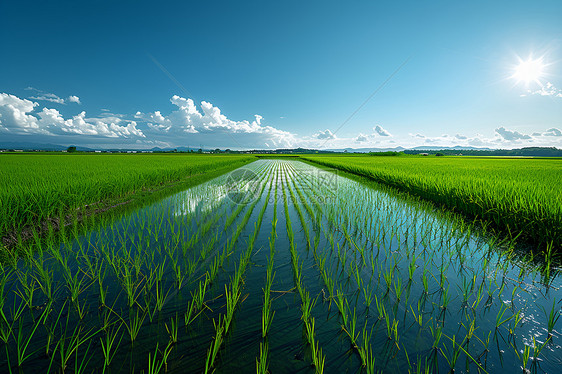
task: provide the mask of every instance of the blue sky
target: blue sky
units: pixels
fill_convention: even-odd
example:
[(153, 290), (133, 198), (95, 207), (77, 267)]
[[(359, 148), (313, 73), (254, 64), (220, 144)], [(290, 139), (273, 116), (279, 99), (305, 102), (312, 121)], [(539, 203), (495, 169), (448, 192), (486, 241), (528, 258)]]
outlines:
[[(292, 146), (335, 148), (348, 147), (441, 146), (462, 145), (509, 148), (528, 146), (562, 146), (562, 1), (383, 2), (295, 1), (271, 2), (183, 2), (93, 1), (89, 3), (37, 1), (31, 4), (5, 1), (0, 4), (0, 32), (5, 35), (0, 63), (0, 136), (2, 140), (102, 146), (112, 145), (143, 148), (174, 146), (248, 148), (270, 148)], [(521, 61), (541, 61), (529, 82), (514, 79)], [(381, 86), (403, 64), (382, 88)]]

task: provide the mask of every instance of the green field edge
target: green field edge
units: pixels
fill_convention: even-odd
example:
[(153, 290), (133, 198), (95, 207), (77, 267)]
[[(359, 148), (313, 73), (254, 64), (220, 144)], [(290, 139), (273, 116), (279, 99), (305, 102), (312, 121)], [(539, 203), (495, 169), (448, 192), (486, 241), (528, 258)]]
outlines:
[(528, 228), (528, 223), (521, 219), (517, 226), (524, 226), (512, 228), (508, 224), (498, 220), (498, 214), (493, 217), (484, 210), (480, 209), (479, 215), (474, 214), (462, 207), (475, 209), (478, 207), (469, 202), (455, 198), (453, 202), (461, 202), (462, 204), (456, 205), (443, 200), (437, 195), (431, 191), (422, 189), (415, 186), (410, 188), (405, 184), (398, 181), (389, 181), (383, 178), (378, 178), (374, 175), (368, 175), (366, 169), (364, 174), (362, 171), (340, 165), (332, 164), (328, 162), (307, 158), (306, 155), (298, 156), (298, 159), (314, 166), (320, 166), (326, 168), (330, 168), (367, 179), (381, 185), (389, 187), (397, 191), (403, 192), (420, 198), (456, 213), (459, 213), (484, 227), (488, 230), (497, 235), (505, 236), (511, 241), (517, 241), (518, 244), (526, 246), (530, 250), (536, 249), (540, 251), (546, 251), (549, 247), (553, 250), (559, 252), (562, 248), (562, 238), (555, 235), (546, 239), (541, 232)]
[[(64, 226), (64, 231), (75, 228), (83, 232), (91, 228), (103, 218), (112, 221), (130, 212), (152, 203), (156, 202), (174, 194), (203, 183), (256, 161), (257, 158), (243, 158), (227, 166), (210, 171), (193, 175), (177, 180), (156, 183), (138, 190), (133, 190), (121, 196), (108, 198), (103, 200), (90, 202), (78, 208), (66, 211)], [(28, 225), (17, 231), (0, 233), (0, 258), (5, 250), (9, 251), (13, 254), (19, 253), (17, 246), (32, 241), (37, 236), (42, 237), (50, 231), (59, 232), (61, 217), (46, 217), (32, 225)]]

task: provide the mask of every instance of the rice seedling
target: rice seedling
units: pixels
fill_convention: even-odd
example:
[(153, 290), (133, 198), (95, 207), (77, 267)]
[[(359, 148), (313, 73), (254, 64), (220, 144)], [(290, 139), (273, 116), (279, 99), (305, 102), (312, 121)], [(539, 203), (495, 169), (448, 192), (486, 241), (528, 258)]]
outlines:
[(506, 312), (509, 307), (503, 305), (503, 303), (502, 303), (498, 312), (496, 316), (496, 320), (495, 327), (496, 331), (500, 326), (514, 318), (514, 314), (508, 317), (504, 317), (505, 312)]
[(178, 319), (178, 315), (176, 312), (175, 318), (171, 318), (170, 321), (170, 327), (166, 322), (165, 326), (166, 330), (168, 333), (170, 340), (170, 344), (176, 344), (178, 341), (178, 327), (179, 323)]
[[(72, 356), (76, 355), (76, 361), (77, 363), (78, 350), (84, 343), (89, 342), (91, 338), (97, 334), (97, 331), (90, 330), (86, 331), (80, 326), (76, 326), (70, 334), (68, 334), (68, 323), (67, 323), (61, 337), (57, 342), (53, 351), (54, 351), (49, 364), (48, 372), (50, 372), (52, 366), (57, 356), (59, 360), (58, 364), (61, 371), (65, 371)], [(82, 371), (84, 362), (82, 361), (80, 365)], [(88, 348), (84, 356), (87, 357)]]
[(215, 330), (215, 335), (208, 350), (207, 357), (205, 364), (205, 373), (209, 373), (213, 367), (221, 345), (224, 337), (224, 326), (221, 320), (221, 316), (219, 314), (218, 324), (214, 319), (213, 322)]
[(233, 285), (230, 294), (226, 285), (225, 286), (225, 295), (227, 306), (227, 311), (225, 316), (223, 320), (224, 321), (223, 326), (225, 336), (228, 332), (228, 331), (233, 318), (234, 312), (238, 303), (240, 299), (240, 292), (238, 288)]
[(137, 337), (141, 329), (146, 317), (148, 313), (147, 311), (142, 312), (137, 308), (134, 313), (131, 309), (129, 312), (129, 316), (128, 323), (118, 314), (116, 314), (117, 318), (120, 319), (127, 330), (132, 344)]
[(259, 356), (256, 360), (256, 373), (259, 374), (266, 374), (269, 372), (268, 369), (268, 346), (267, 342), (261, 343), (260, 341), (259, 352)]
[(29, 347), (30, 343), (38, 328), (42, 323), (49, 309), (45, 309), (39, 318), (33, 322), (33, 326), (29, 332), (24, 332), (23, 318), (18, 320), (18, 332), (15, 338), (16, 342), (17, 362), (17, 366), (20, 367), (34, 352), (28, 352)]
[[(100, 345), (102, 349), (104, 360), (103, 365), (103, 369), (105, 373), (106, 368), (109, 367), (114, 358), (123, 339), (124, 333), (119, 334), (122, 324), (118, 324), (116, 328), (110, 330), (108, 329), (104, 330), (106, 331), (104, 337), (100, 337)], [(117, 341), (118, 335), (119, 339)]]
[[(162, 370), (167, 371), (167, 360), (172, 348), (170, 344), (165, 348), (162, 353), (159, 348), (159, 344), (157, 342), (155, 350), (153, 357), (151, 353), (149, 353), (148, 363), (148, 367), (147, 374), (156, 374), (161, 372)], [(157, 356), (160, 351), (162, 356), (161, 360), (157, 360)]]

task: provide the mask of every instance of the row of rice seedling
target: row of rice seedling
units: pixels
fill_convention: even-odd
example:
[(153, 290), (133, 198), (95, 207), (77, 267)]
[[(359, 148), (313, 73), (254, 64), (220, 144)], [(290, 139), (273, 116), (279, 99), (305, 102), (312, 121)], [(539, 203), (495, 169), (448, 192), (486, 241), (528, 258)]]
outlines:
[[(324, 253), (322, 256), (318, 254), (319, 236), (315, 237), (314, 256), (315, 262), (321, 274), (324, 285), (328, 288), (330, 305), (332, 300), (334, 300), (340, 314), (342, 322), (342, 329), (347, 335), (353, 348), (359, 355), (361, 359), (361, 363), (368, 373), (375, 373), (375, 361), (370, 344), (370, 339), (371, 335), (367, 330), (367, 323), (363, 326), (361, 343), (359, 343), (359, 331), (357, 331), (357, 322), (356, 309), (354, 308), (352, 316), (350, 313), (350, 307), (348, 301), (339, 289), (334, 293), (335, 282), (333, 276), (327, 272), (325, 265), (328, 253)], [(320, 227), (317, 223), (318, 218), (313, 212), (302, 192), (302, 185), (298, 185), (297, 177), (292, 179), (293, 188), (288, 187), (303, 227), (306, 226), (305, 219), (297, 204), (302, 204), (312, 220), (316, 228)], [(299, 198), (298, 202), (292, 189), (296, 189)], [(361, 278), (358, 278), (358, 283), (361, 284)]]
[[(275, 176), (276, 181), (275, 183), (272, 227), (269, 239), (269, 257), (267, 262), (266, 279), (265, 287), (263, 289), (263, 300), (261, 326), (262, 342), (260, 342), (259, 355), (256, 359), (256, 372), (260, 374), (267, 374), (269, 365), (268, 359), (269, 351), (267, 338), (274, 318), (275, 312), (272, 308), (272, 295), (271, 290), (275, 276), (274, 267), (275, 243), (277, 234), (276, 230), (277, 220), (278, 183), (278, 171)], [(268, 196), (268, 202), (270, 201)]]
[(562, 242), (562, 192), (560, 180), (562, 169), (562, 160), (554, 159), (511, 159), (446, 157), (442, 158), (411, 157), (399, 158), (393, 157), (304, 156), (302, 159), (321, 165), (335, 168), (366, 177), (376, 181), (399, 189), (484, 221), (510, 235), (530, 240), (545, 250), (547, 245), (553, 245), (558, 248)]
[[(121, 218), (100, 223), (84, 235), (71, 226), (58, 242), (54, 233), (22, 247), (22, 257), (2, 265), (0, 274), (0, 366), (15, 371), (39, 370), (44, 372), (139, 371), (149, 372), (228, 371), (243, 367), (264, 373), (280, 362), (286, 370), (301, 370), (304, 364), (291, 353), (305, 351), (303, 359), (317, 371), (353, 370), (398, 372), (472, 370), (492, 372), (499, 370), (555, 370), (560, 329), (560, 283), (556, 267), (546, 272), (537, 257), (524, 251), (522, 256), (510, 241), (498, 241), (454, 214), (438, 211), (430, 204), (395, 195), (385, 189), (375, 190), (338, 175), (336, 186), (317, 183), (314, 175), (320, 170), (298, 161), (260, 161), (247, 166), (257, 176), (252, 181), (257, 198), (242, 206), (228, 199), (227, 175)], [(276, 235), (277, 218), (287, 227), (287, 234)], [(294, 278), (289, 287), (278, 289), (286, 276)], [(277, 216), (278, 199), (285, 213)], [(271, 226), (261, 227), (271, 218)]]
[[(169, 340), (149, 356), (149, 370), (165, 366), (179, 339), (179, 301), (190, 294), (186, 316), (192, 310), (191, 317), (186, 318), (186, 324), (192, 325), (196, 316), (205, 310), (206, 296), (220, 268), (231, 253), (227, 251), (232, 246), (221, 239), (224, 229), (216, 230), (219, 221), (223, 221), (226, 205), (216, 210), (185, 212), (178, 216), (176, 212), (165, 208), (159, 212), (147, 211), (96, 233), (92, 232), (84, 238), (67, 236), (65, 242), (59, 247), (54, 242), (41, 244), (37, 251), (28, 250), (29, 256), (19, 261), (15, 271), (18, 277), (5, 276), (4, 290), (13, 292), (5, 297), (16, 307), (11, 314), (5, 313), (7, 303), (2, 309), (5, 317), (4, 336), (6, 343), (6, 358), (10, 367), (14, 357), (19, 357), (18, 366), (22, 366), (31, 359), (35, 365), (39, 359), (35, 348), (44, 344), (43, 350), (50, 358), (48, 371), (63, 370), (71, 364), (86, 369), (87, 363), (108, 369), (115, 361), (115, 357), (123, 354), (124, 344), (128, 339), (134, 348), (136, 341), (149, 338), (143, 331), (166, 315), (174, 314), (163, 325)], [(46, 315), (36, 319), (32, 332), (25, 341), (21, 337), (29, 328), (23, 318), (27, 310), (33, 310), (39, 305)], [(100, 342), (102, 348), (94, 355), (84, 345), (92, 338)], [(90, 301), (99, 299), (99, 312), (95, 314)], [(233, 232), (239, 234), (248, 221), (246, 217)], [(12, 338), (19, 342), (16, 352), (10, 350)], [(221, 241), (226, 249), (220, 253), (216, 249)], [(58, 310), (61, 317), (53, 318), (53, 310)], [(193, 216), (200, 216), (203, 221), (196, 222)], [(61, 297), (69, 297), (62, 304)], [(77, 321), (77, 328), (71, 327)], [(41, 324), (47, 327), (43, 332)], [(103, 355), (103, 365), (99, 364)]]
[[(296, 250), (293, 229), (291, 223), (288, 205), (288, 201), (286, 190), (289, 189), (288, 181), (284, 181), (283, 186), (283, 201), (285, 210), (286, 226), (289, 239), (289, 247), (291, 254), (291, 261), (295, 285), (301, 299), (302, 320), (306, 329), (307, 342), (310, 347), (312, 363), (316, 373), (323, 373), (325, 358), (320, 347), (315, 337), (315, 320), (311, 314), (312, 309), (315, 305), (316, 299), (312, 300), (309, 293), (306, 291), (303, 280), (302, 266), (299, 262), (299, 257)], [(308, 244), (308, 231), (305, 230), (306, 241)], [(297, 209), (298, 214), (302, 219), (302, 213)]]
[[(475, 282), (474, 281), (475, 277), (474, 276), (470, 278), (474, 280), (467, 283), (466, 278), (463, 282), (462, 285), (458, 286), (461, 294), (463, 295), (461, 299), (462, 301), (461, 305), (466, 305), (470, 304), (472, 310), (476, 310), (482, 299), (482, 296), (484, 292), (482, 283), (475, 295), (473, 296), (475, 300), (470, 303), (467, 302), (468, 300), (467, 296), (473, 295), (472, 291), (476, 288), (474, 286)], [(461, 263), (460, 267), (461, 271), (467, 271), (467, 265), (462, 262), (465, 261), (466, 263), (467, 254), (463, 254), (458, 250), (463, 248), (466, 238), (470, 235), (466, 235), (464, 239), (460, 237), (455, 238), (455, 240), (453, 243), (452, 237), (446, 240), (442, 240), (442, 245), (440, 250), (442, 250), (446, 243), (448, 242), (449, 250), (448, 254), (454, 259), (453, 255), (458, 257)], [(382, 275), (386, 274), (385, 288), (387, 293), (389, 291), (392, 285), (395, 292), (395, 296), (396, 300), (400, 301), (401, 299), (400, 295), (402, 294), (401, 278), (396, 276), (391, 275), (395, 272), (392, 269), (396, 268), (396, 264), (392, 265), (393, 262), (391, 260), (390, 266), (390, 270), (386, 270)], [(434, 260), (431, 255), (429, 257), (427, 254), (427, 249), (420, 254), (412, 256), (409, 252), (407, 256), (410, 257), (408, 267), (409, 277), (408, 287), (411, 287), (411, 283), (413, 278), (413, 274), (415, 271), (417, 266), (415, 261), (421, 257), (426, 257), (424, 263), (424, 267), (428, 267), (432, 264)], [(439, 284), (438, 292), (440, 290), (442, 297), (446, 300), (451, 298), (446, 295), (446, 289), (444, 288), (447, 277), (445, 275), (447, 267), (445, 266), (441, 266), (441, 275), (435, 280), (440, 279), (436, 282)], [(425, 294), (428, 298), (431, 292), (428, 282), (429, 277), (436, 278), (429, 271), (424, 269), (421, 280), (423, 285), (422, 298)], [(390, 319), (387, 323), (388, 336), (391, 336), (395, 333), (392, 331), (396, 331), (397, 324)], [(470, 341), (474, 333), (474, 329), (468, 328), (466, 336), (466, 341), (463, 341), (463, 344), (469, 344), (466, 342)], [(338, 212), (340, 213), (340, 217), (345, 218), (345, 216), (341, 216), (341, 212), (357, 212), (357, 209), (345, 210), (338, 206)], [(377, 247), (380, 248), (382, 240), (386, 240), (386, 238), (382, 237), (384, 238), (379, 238), (373, 241), (378, 243)], [(355, 252), (359, 252), (357, 244), (350, 243), (350, 246)], [(463, 326), (474, 326), (474, 319), (472, 322), (462, 323)], [(471, 248), (471, 256), (478, 252), (475, 248)], [(398, 236), (401, 234), (398, 232), (393, 232), (395, 233), (390, 233), (391, 237), (394, 236)], [(350, 236), (345, 234), (345, 230), (348, 230), (343, 228), (342, 233), (343, 238)], [(391, 222), (393, 227), (401, 227), (395, 222)], [(416, 227), (411, 224), (406, 230), (411, 230)], [(418, 305), (415, 307), (419, 309), (423, 305), (418, 300)], [(429, 223), (425, 222), (421, 227), (427, 228)], [(345, 259), (344, 254), (339, 256), (340, 261)], [(381, 311), (382, 316), (385, 321), (386, 319), (384, 311)], [(345, 219), (342, 219), (339, 224), (333, 225), (342, 227), (342, 221)], [(362, 215), (364, 217), (364, 212), (358, 212), (358, 215)], [(353, 277), (357, 279), (361, 279), (359, 275)], [(516, 293), (516, 288), (513, 288), (512, 293)], [(422, 312), (419, 315), (423, 322)], [(353, 196), (353, 194), (345, 194), (345, 196)], [(449, 301), (445, 301), (445, 309), (447, 309), (446, 305)], [(457, 346), (457, 355), (459, 351), (460, 353), (460, 349)], [(406, 236), (406, 242), (411, 239)], [(503, 259), (501, 258), (497, 261), (501, 263)], [(442, 258), (446, 258), (445, 254), (442, 254)], [(466, 232), (468, 233), (471, 231), (466, 228)], [(396, 258), (395, 253), (391, 258)], [(366, 302), (367, 304), (368, 297), (365, 297)], [(423, 234), (427, 239), (428, 235)], [(340, 305), (345, 305), (345, 303), (340, 303)], [(445, 233), (449, 230), (444, 229)], [(456, 347), (455, 342), (452, 346)], [(501, 286), (500, 288), (500, 295), (501, 297)], [(499, 323), (501, 327), (501, 318)], [(412, 314), (415, 314), (413, 310), (412, 309)], [(357, 224), (358, 219), (355, 219)], [(515, 312), (514, 316), (518, 315)], [(485, 341), (485, 338), (480, 340)], [(406, 250), (410, 251), (407, 247)], [(432, 230), (436, 230), (433, 227)], [(400, 245), (400, 242), (396, 244)], [(496, 269), (496, 275), (498, 272)], [(487, 292), (493, 292), (492, 290)], [(302, 189), (305, 191), (307, 189)], [(349, 241), (349, 238), (346, 239)], [(414, 263), (414, 266), (411, 264)], [(465, 354), (468, 356), (468, 353)], [(390, 254), (390, 250), (388, 253)], [(360, 258), (361, 256), (357, 257)], [(380, 280), (380, 274), (379, 277)], [(454, 340), (454, 334), (453, 337)]]
[(122, 198), (143, 189), (148, 189), (156, 187), (163, 183), (191, 180), (197, 182), (243, 165), (255, 159), (247, 156), (148, 154), (123, 155), (113, 154), (2, 154), (0, 164), (0, 233), (0, 239), (9, 233), (16, 235), (24, 228), (48, 220), (64, 220), (67, 214), (73, 215), (83, 212), (88, 204), (92, 210), (108, 208), (102, 201), (109, 199)]

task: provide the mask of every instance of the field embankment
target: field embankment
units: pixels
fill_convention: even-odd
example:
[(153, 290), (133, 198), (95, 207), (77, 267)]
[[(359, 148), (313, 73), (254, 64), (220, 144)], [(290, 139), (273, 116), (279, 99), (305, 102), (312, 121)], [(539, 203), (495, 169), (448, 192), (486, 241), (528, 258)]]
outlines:
[(101, 154), (2, 154), (0, 158), (0, 239), (8, 232), (16, 232), (26, 227), (32, 226), (52, 217), (58, 217), (83, 206), (109, 199), (121, 198), (138, 191), (177, 181), (186, 181), (196, 176), (221, 170), (227, 171), (241, 166), (255, 159), (249, 156), (219, 155), (153, 154)]
[(432, 201), (454, 210), (490, 223), (496, 228), (545, 248), (549, 244), (560, 250), (562, 239), (562, 159), (515, 159), (440, 157), (423, 157), (419, 156), (405, 157), (335, 156), (301, 156), (303, 160), (363, 176), (375, 181)]

